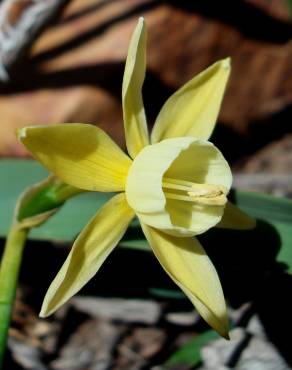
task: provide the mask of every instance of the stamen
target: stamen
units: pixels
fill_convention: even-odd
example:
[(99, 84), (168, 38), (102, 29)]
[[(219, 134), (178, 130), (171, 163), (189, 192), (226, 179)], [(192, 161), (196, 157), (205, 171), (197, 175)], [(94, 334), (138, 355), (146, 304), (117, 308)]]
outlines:
[(191, 190), (191, 188), (192, 187), (188, 186), (177, 184), (172, 183), (163, 181), (162, 185), (163, 187), (163, 188), (179, 190), (183, 191), (187, 191), (187, 192)]
[(223, 186), (219, 185), (205, 184), (194, 183), (189, 181), (173, 179), (171, 178), (164, 178), (162, 184), (164, 189), (175, 190), (172, 192), (164, 192), (166, 198), (184, 201), (192, 202), (197, 204), (208, 205), (224, 205), (227, 200), (226, 195), (228, 190)]
[(181, 180), (174, 179), (170, 178), (166, 178), (165, 176), (164, 180), (168, 183), (180, 185), (183, 185), (191, 187), (194, 183), (189, 181)]
[(164, 192), (165, 197), (169, 199), (179, 200), (184, 201), (191, 202), (196, 204), (205, 205), (213, 205), (217, 206), (225, 204), (227, 200), (226, 196), (222, 194), (222, 195), (213, 198), (203, 197), (194, 197), (171, 193)]
[(183, 195), (172, 193), (170, 193), (164, 192), (165, 197), (169, 199), (181, 200), (184, 201), (193, 202), (193, 199), (191, 197)]
[(222, 195), (224, 192), (222, 190), (218, 189), (209, 190), (209, 191), (205, 189), (202, 189), (201, 193), (198, 189), (198, 191), (189, 191), (188, 193), (191, 197), (202, 196), (209, 198), (210, 198)]

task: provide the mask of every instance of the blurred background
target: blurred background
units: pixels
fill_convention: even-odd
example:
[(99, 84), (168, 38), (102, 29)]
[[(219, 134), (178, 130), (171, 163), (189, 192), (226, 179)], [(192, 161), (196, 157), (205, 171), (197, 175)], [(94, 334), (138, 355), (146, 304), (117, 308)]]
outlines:
[[(28, 157), (28, 152), (16, 141), (15, 130), (24, 126), (76, 122), (92, 123), (101, 127), (121, 146), (125, 148), (121, 106), (121, 87), (124, 65), (130, 38), (139, 16), (145, 17), (148, 33), (147, 56), (147, 73), (143, 91), (148, 122), (150, 129), (163, 103), (176, 89), (217, 60), (228, 56), (232, 57), (232, 71), (216, 129), (211, 139), (223, 153), (232, 166), (235, 176), (234, 183), (236, 187), (290, 197), (292, 193), (292, 44), (291, 3), (287, 0), (164, 0), (1, 0), (0, 5), (0, 158)], [(163, 363), (172, 352), (195, 334), (191, 326), (196, 318), (178, 304), (165, 311), (165, 303), (143, 302), (151, 306), (140, 306), (134, 301), (131, 312), (140, 311), (144, 314), (134, 318), (125, 318), (129, 307), (121, 305), (121, 313), (111, 313), (109, 318), (96, 312), (100, 306), (105, 313), (112, 309), (112, 302), (77, 301), (57, 315), (57, 321), (49, 322), (37, 318), (37, 311), (41, 298), (34, 298), (24, 304), (21, 298), (37, 289), (35, 277), (22, 279), (25, 288), (20, 291), (15, 315), (10, 350), (9, 370), (14, 369), (81, 369), (150, 369), (153, 363)], [(49, 246), (45, 246), (41, 254), (35, 246), (33, 261), (49, 261), (45, 271), (52, 269), (40, 296), (67, 252), (63, 250), (51, 254)], [(290, 368), (275, 351), (273, 355), (279, 362), (261, 365), (257, 369), (286, 369)], [(271, 347), (265, 347), (262, 343), (254, 350), (272, 353)], [(236, 361), (231, 358), (225, 364), (226, 368), (237, 368)], [(109, 267), (104, 270), (104, 281), (115, 272)], [(255, 318), (253, 329), (259, 334), (262, 330)], [(30, 269), (32, 260), (27, 257), (25, 269)], [(114, 258), (117, 264), (121, 257), (117, 252)], [(171, 369), (191, 369), (187, 367), (171, 367)], [(213, 369), (218, 369), (220, 364), (215, 362)], [(161, 273), (159, 279), (168, 279)], [(239, 342), (245, 339), (238, 334)], [(87, 291), (93, 292), (91, 284)], [(113, 302), (114, 306), (124, 302)], [(53, 261), (58, 254), (58, 262)]]
[[(288, 150), (292, 147), (291, 124), (292, 81), (291, 66), (292, 62), (291, 21), (288, 0), (243, 0), (231, 1), (192, 0), (168, 1), (146, 0), (53, 0), (49, 1), (23, 0), (2, 0), (0, 16), (1, 35), (0, 56), (0, 93), (0, 156), (5, 157), (26, 156), (25, 149), (16, 141), (15, 130), (26, 125), (72, 122), (94, 123), (105, 129), (120, 145), (124, 146), (124, 139), (121, 110), (121, 85), (124, 63), (131, 33), (139, 16), (145, 17), (148, 30), (147, 75), (144, 90), (144, 100), (150, 127), (166, 98), (193, 76), (217, 60), (228, 56), (232, 57), (232, 73), (219, 119), (219, 124), (212, 139), (218, 145), (237, 172), (252, 173), (288, 174), (291, 169), (292, 153)], [(278, 176), (273, 176), (268, 182), (280, 181)]]

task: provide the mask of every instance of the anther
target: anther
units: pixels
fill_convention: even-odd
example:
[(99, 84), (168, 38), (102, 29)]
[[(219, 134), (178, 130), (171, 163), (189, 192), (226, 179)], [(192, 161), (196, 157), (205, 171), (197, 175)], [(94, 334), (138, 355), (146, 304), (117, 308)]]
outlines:
[(163, 188), (169, 191), (164, 192), (165, 198), (191, 202), (196, 204), (205, 205), (216, 205), (221, 206), (225, 204), (227, 200), (226, 195), (228, 190), (223, 186), (219, 185), (194, 183), (189, 181), (173, 179), (171, 178), (164, 178), (163, 183)]

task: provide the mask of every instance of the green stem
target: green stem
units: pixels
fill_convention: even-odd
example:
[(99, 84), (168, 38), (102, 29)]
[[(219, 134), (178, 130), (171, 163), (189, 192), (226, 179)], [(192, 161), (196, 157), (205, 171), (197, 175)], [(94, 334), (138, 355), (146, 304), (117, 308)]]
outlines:
[(1, 369), (4, 357), (5, 350), (6, 348), (7, 336), (10, 323), (12, 310), (15, 297), (23, 250), (29, 229), (20, 229), (17, 225), (13, 225), (8, 235), (1, 261), (0, 270), (0, 369)]
[[(28, 218), (39, 215), (48, 211), (60, 208), (66, 200), (84, 191), (70, 186), (62, 182), (56, 178), (49, 178), (46, 183), (37, 184), (38, 188), (31, 195), (25, 192), (20, 196), (19, 201), (20, 206), (7, 238), (0, 266), (0, 368), (1, 370), (5, 351), (8, 331), (10, 323), (12, 310), (15, 297), (23, 250), (30, 226), (26, 228), (21, 228), (22, 221)], [(44, 222), (43, 218), (38, 222)], [(33, 226), (39, 225), (36, 222)], [(49, 214), (46, 218), (50, 218)]]

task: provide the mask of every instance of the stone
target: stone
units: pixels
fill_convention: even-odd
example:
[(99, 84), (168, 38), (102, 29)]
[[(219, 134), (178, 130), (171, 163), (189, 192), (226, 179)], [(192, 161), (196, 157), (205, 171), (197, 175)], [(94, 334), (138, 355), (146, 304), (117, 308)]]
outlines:
[(161, 308), (157, 302), (146, 300), (114, 298), (88, 297), (76, 296), (71, 301), (72, 306), (80, 311), (88, 314), (93, 317), (119, 321), (127, 323), (143, 323), (149, 325), (156, 324), (161, 314)]

